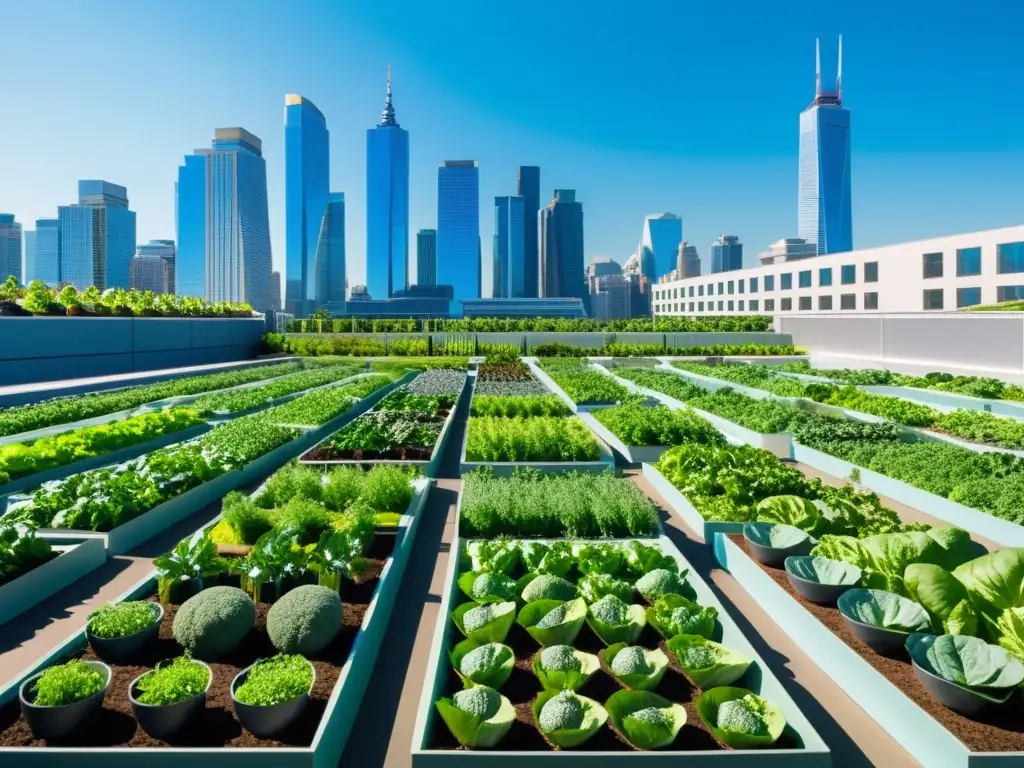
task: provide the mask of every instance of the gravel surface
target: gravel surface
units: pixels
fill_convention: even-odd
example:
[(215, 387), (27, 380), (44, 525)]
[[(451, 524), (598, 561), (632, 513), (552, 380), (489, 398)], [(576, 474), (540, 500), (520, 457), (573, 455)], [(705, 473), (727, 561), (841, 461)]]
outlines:
[(442, 368), (423, 372), (407, 385), (408, 390), (415, 394), (424, 395), (457, 394), (462, 391), (466, 378), (466, 372), (457, 370)]

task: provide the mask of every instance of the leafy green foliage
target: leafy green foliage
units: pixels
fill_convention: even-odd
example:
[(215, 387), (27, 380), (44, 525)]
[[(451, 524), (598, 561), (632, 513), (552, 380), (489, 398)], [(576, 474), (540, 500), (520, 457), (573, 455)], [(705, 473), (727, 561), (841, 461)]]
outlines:
[(804, 384), (794, 379), (778, 375), (770, 366), (742, 364), (709, 365), (700, 363), (675, 361), (672, 365), (680, 370), (708, 377), (724, 380), (747, 387), (764, 390), (783, 397), (801, 397), (804, 393)]
[(45, 670), (33, 686), (35, 696), (34, 705), (49, 707), (63, 706), (87, 699), (102, 690), (107, 682), (104, 675), (81, 660), (75, 659), (61, 665), (52, 666)]
[(494, 537), (502, 534), (526, 537), (554, 537), (593, 538), (642, 536), (656, 534), (660, 527), (656, 511), (650, 501), (637, 486), (628, 480), (617, 479), (610, 472), (597, 475), (577, 473), (546, 475), (536, 471), (518, 471), (512, 477), (499, 478), (485, 470), (466, 474), (463, 479), (462, 512), (460, 535), (468, 537)]
[(473, 398), (471, 412), (473, 416), (480, 417), (519, 418), (542, 416), (569, 416), (572, 412), (560, 397), (551, 394), (535, 395), (479, 395), (480, 388), (478, 384), (477, 391)]
[(576, 405), (594, 404), (604, 404), (620, 402), (629, 396), (629, 392), (612, 378), (593, 370), (585, 368), (572, 369), (548, 370), (549, 375)]
[(906, 646), (914, 662), (929, 672), (958, 686), (975, 690), (987, 696), (1007, 695), (1024, 681), (1024, 665), (999, 646), (991, 645), (976, 637), (944, 635), (938, 636), (916, 633), (908, 638)]
[(35, 525), (18, 523), (0, 517), (0, 586), (7, 583), (58, 556), (46, 540), (38, 536)]
[(695, 703), (698, 715), (716, 738), (721, 742), (735, 749), (747, 749), (765, 747), (778, 740), (786, 726), (784, 715), (778, 705), (755, 694), (747, 689), (723, 686), (704, 692)]
[(647, 620), (664, 638), (671, 638), (679, 634), (698, 635), (710, 639), (716, 629), (718, 612), (714, 606), (703, 606), (680, 595), (666, 594), (659, 598), (655, 602), (647, 611)]
[(856, 588), (841, 594), (837, 604), (840, 612), (845, 616), (863, 624), (894, 631), (908, 633), (921, 631), (930, 633), (934, 630), (930, 617), (921, 605), (909, 599), (893, 593), (880, 590)]
[(466, 455), (467, 461), (498, 462), (571, 462), (596, 461), (600, 459), (600, 450), (594, 435), (579, 418), (535, 416), (530, 418), (508, 418), (474, 417), (469, 422)]
[(141, 693), (136, 700), (143, 704), (157, 706), (168, 706), (191, 698), (205, 691), (210, 681), (211, 671), (203, 665), (195, 662), (188, 656), (184, 655), (174, 659), (168, 664), (159, 665), (157, 668), (141, 677), (136, 686)]
[(753, 662), (752, 659), (723, 645), (699, 635), (680, 634), (668, 640), (667, 647), (676, 658), (679, 664), (696, 686), (704, 690), (732, 684), (742, 677)]
[(420, 331), (437, 333), (498, 332), (578, 332), (583, 331), (634, 332), (763, 332), (772, 330), (772, 318), (768, 316), (728, 316), (712, 315), (696, 317), (668, 317), (602, 320), (587, 318), (517, 318), (483, 317), (455, 319), (441, 318), (419, 319), (381, 319), (353, 316), (321, 322), (316, 320), (292, 320), (287, 330), (292, 333), (373, 333), (396, 332), (411, 333)]
[(235, 699), (244, 704), (256, 706), (270, 706), (289, 701), (307, 693), (311, 688), (313, 680), (313, 668), (302, 655), (280, 654), (269, 659), (257, 662), (251, 669), (247, 678), (234, 692)]
[(549, 742), (560, 748), (570, 748), (580, 746), (590, 739), (607, 721), (608, 714), (602, 705), (591, 699), (581, 696), (570, 690), (544, 691), (534, 701), (532, 707), (534, 718), (539, 728)]
[(395, 380), (393, 375), (375, 375), (335, 387), (331, 387), (308, 393), (290, 402), (268, 410), (264, 414), (270, 423), (278, 425), (301, 425), (318, 426), (340, 415), (353, 406), (355, 402), (369, 395)]
[(183, 540), (170, 552), (155, 559), (154, 566), (157, 570), (158, 590), (160, 601), (169, 604), (172, 589), (175, 585), (189, 582), (202, 589), (204, 580), (227, 570), (226, 563), (217, 556), (217, 549), (208, 529), (204, 529)]
[(466, 639), (457, 644), (452, 650), (450, 658), (453, 667), (462, 679), (469, 684), (486, 686), (498, 689), (507, 681), (514, 667), (515, 657), (511, 648), (501, 643), (478, 643), (472, 640)]
[(630, 743), (643, 750), (659, 749), (671, 745), (686, 722), (687, 714), (684, 708), (654, 693), (633, 690), (615, 692), (606, 703), (606, 708), (615, 727)]
[(689, 411), (672, 410), (663, 405), (647, 407), (644, 402), (632, 398), (621, 405), (592, 412), (593, 417), (606, 427), (628, 446), (670, 446), (685, 443), (698, 443), (724, 446), (726, 441), (719, 431), (704, 419)]
[(454, 698), (443, 697), (436, 702), (437, 710), (452, 733), (461, 745), (469, 749), (488, 748), (495, 747), (508, 732), (515, 721), (515, 710), (508, 699), (489, 687), (483, 686), (477, 686), (455, 693)]
[(138, 633), (156, 624), (159, 613), (155, 604), (148, 601), (129, 601), (116, 604), (107, 604), (89, 615), (87, 629), (90, 634), (102, 639), (120, 638)]
[(278, 398), (308, 389), (329, 384), (350, 377), (358, 372), (358, 368), (351, 366), (331, 366), (297, 373), (284, 376), (264, 386), (239, 389), (221, 393), (205, 395), (192, 402), (190, 407), (203, 413), (227, 413), (243, 411), (258, 407)]

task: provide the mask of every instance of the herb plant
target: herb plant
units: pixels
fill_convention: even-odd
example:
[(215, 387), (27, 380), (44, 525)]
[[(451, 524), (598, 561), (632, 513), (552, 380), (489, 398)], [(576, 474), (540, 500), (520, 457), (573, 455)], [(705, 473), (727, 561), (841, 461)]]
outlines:
[(110, 639), (126, 637), (142, 631), (154, 625), (157, 621), (158, 613), (154, 604), (148, 601), (130, 601), (114, 604), (107, 604), (89, 615), (87, 627), (89, 633), (101, 639)]
[(675, 445), (691, 442), (713, 445), (726, 445), (725, 439), (715, 427), (692, 412), (672, 410), (663, 405), (648, 407), (640, 398), (632, 398), (621, 405), (592, 412), (593, 417), (606, 427), (628, 446)]
[(303, 656), (295, 654), (290, 655), (280, 654), (269, 659), (257, 662), (252, 668), (246, 681), (235, 690), (234, 695), (240, 703), (257, 706), (270, 706), (289, 701), (308, 692), (313, 682), (313, 670)]
[(168, 664), (160, 665), (155, 669), (141, 677), (136, 685), (141, 694), (136, 698), (142, 704), (156, 706), (167, 706), (187, 700), (205, 691), (210, 681), (210, 670), (204, 665), (194, 662), (188, 655), (175, 658)]
[(264, 386), (244, 388), (216, 394), (204, 395), (191, 403), (190, 407), (203, 413), (228, 413), (248, 410), (265, 404), (274, 399), (312, 388), (329, 384), (354, 375), (359, 370), (354, 366), (333, 366), (301, 372), (284, 376)]
[(600, 458), (600, 449), (594, 436), (582, 421), (577, 418), (538, 416), (524, 419), (512, 418), (473, 417), (469, 422), (466, 450), (467, 461), (500, 462), (570, 462), (595, 461)]
[(64, 706), (87, 699), (102, 690), (106, 682), (102, 673), (94, 668), (88, 666), (82, 660), (74, 659), (62, 665), (49, 667), (34, 684), (33, 689), (36, 695), (33, 703), (38, 706), (51, 707)]

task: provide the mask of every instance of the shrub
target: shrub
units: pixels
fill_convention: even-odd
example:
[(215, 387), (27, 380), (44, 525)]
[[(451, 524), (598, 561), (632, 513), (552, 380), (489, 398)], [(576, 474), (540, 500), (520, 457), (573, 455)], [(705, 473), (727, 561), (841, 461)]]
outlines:
[(274, 648), (283, 653), (300, 653), (306, 655), (316, 653), (330, 644), (340, 631), (342, 618), (342, 602), (338, 593), (326, 587), (317, 585), (303, 585), (288, 592), (270, 607), (267, 617), (267, 631)]
[(90, 633), (98, 638), (107, 639), (126, 637), (145, 630), (156, 623), (158, 612), (150, 601), (131, 601), (118, 604), (107, 604), (89, 615), (87, 627)]
[(231, 651), (248, 635), (255, 622), (255, 605), (246, 593), (235, 587), (219, 586), (207, 589), (194, 596), (181, 605), (173, 621), (172, 630), (175, 641), (194, 656), (205, 660), (214, 659)]

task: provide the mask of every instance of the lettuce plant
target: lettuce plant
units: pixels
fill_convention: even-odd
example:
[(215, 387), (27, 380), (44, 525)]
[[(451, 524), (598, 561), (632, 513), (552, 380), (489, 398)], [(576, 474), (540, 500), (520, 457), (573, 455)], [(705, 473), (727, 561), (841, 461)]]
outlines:
[(465, 546), (465, 556), (470, 565), (470, 569), (477, 572), (490, 571), (508, 574), (514, 567), (518, 561), (519, 549), (511, 539), (499, 538), (494, 539), (470, 541)]
[(643, 606), (627, 604), (614, 595), (607, 595), (589, 606), (587, 614), (587, 622), (600, 639), (608, 645), (623, 642), (632, 643), (636, 641), (646, 624), (646, 613)]
[(257, 662), (252, 668), (245, 682), (234, 691), (234, 696), (240, 703), (258, 706), (271, 706), (289, 701), (309, 692), (313, 684), (314, 676), (313, 668), (303, 656), (296, 654), (279, 654), (273, 657)]
[(154, 566), (157, 571), (158, 590), (159, 598), (162, 603), (170, 603), (171, 589), (177, 584), (195, 582), (197, 590), (201, 590), (206, 579), (224, 572), (227, 564), (217, 555), (217, 547), (211, 537), (209, 528), (195, 532), (189, 539), (183, 539), (171, 552), (154, 559)]
[(673, 571), (662, 568), (658, 568), (649, 572), (638, 580), (634, 586), (636, 590), (647, 600), (653, 603), (659, 598), (667, 594), (675, 594), (685, 596), (693, 596), (693, 590), (687, 583), (684, 577)]
[(510, 701), (495, 690), (485, 686), (478, 686), (455, 693), (452, 698), (442, 698), (435, 703), (439, 713), (452, 733), (462, 746), (470, 749), (495, 747), (508, 732), (515, 720), (515, 710)]
[(524, 540), (519, 543), (519, 552), (522, 563), (528, 572), (535, 572), (539, 574), (549, 574), (561, 577), (565, 577), (575, 564), (575, 560), (570, 543), (565, 541), (556, 541), (549, 544), (532, 541)]
[(597, 656), (576, 650), (568, 645), (552, 645), (544, 648), (534, 655), (531, 664), (534, 673), (545, 690), (561, 690), (565, 689), (576, 690), (582, 687), (601, 667)]
[(513, 670), (515, 659), (512, 649), (501, 643), (479, 643), (469, 638), (457, 644), (450, 652), (450, 660), (454, 669), (467, 687), (478, 685), (498, 689), (505, 683)]
[(837, 603), (840, 613), (854, 621), (883, 629), (906, 633), (921, 631), (932, 632), (932, 620), (920, 604), (896, 594), (878, 590), (857, 588), (848, 591), (841, 595)]
[(272, 583), (279, 595), (282, 581), (285, 576), (298, 575), (307, 566), (307, 561), (296, 547), (297, 529), (287, 527), (282, 529), (275, 529), (263, 535), (237, 566), (241, 575), (242, 588), (250, 593), (255, 603), (260, 603), (262, 585)]
[(1024, 665), (1002, 648), (975, 637), (913, 633), (907, 638), (906, 646), (915, 664), (930, 673), (960, 687), (989, 698), (1004, 701), (1014, 689), (1024, 683)]
[(634, 587), (628, 581), (624, 581), (603, 573), (597, 573), (583, 577), (578, 584), (582, 596), (587, 603), (594, 603), (608, 595), (613, 595), (624, 602), (628, 603), (632, 601)]
[(691, 681), (702, 690), (731, 685), (742, 677), (752, 663), (752, 659), (742, 654), (701, 636), (680, 634), (667, 641), (667, 646)]
[(652, 690), (659, 684), (668, 668), (669, 660), (665, 653), (659, 649), (650, 650), (639, 646), (633, 646), (623, 642), (610, 645), (602, 654), (608, 670), (626, 687), (635, 690)]
[(0, 518), (0, 586), (58, 556), (48, 541), (37, 535), (37, 528), (33, 525), (22, 524)]
[(517, 594), (516, 581), (500, 572), (486, 571), (468, 571), (458, 576), (458, 584), (463, 593), (472, 600), (479, 603), (492, 603), (503, 602), (515, 599)]
[(613, 576), (617, 574), (624, 561), (622, 549), (618, 545), (603, 543), (585, 544), (579, 547), (576, 556), (578, 570), (584, 575), (588, 575), (601, 573)]
[(529, 603), (520, 610), (517, 620), (541, 646), (547, 647), (552, 645), (571, 644), (578, 634), (587, 616), (587, 606), (581, 597), (569, 601), (549, 600), (540, 600)]
[(695, 703), (698, 715), (714, 736), (722, 743), (734, 749), (762, 748), (773, 744), (781, 735), (787, 723), (778, 705), (761, 697), (746, 689), (733, 687), (717, 687), (703, 693)]
[(684, 708), (656, 694), (645, 691), (627, 691), (615, 692), (605, 704), (609, 716), (615, 728), (632, 744), (639, 749), (648, 750), (663, 748), (672, 744), (687, 720), (687, 714)]
[(607, 720), (608, 714), (602, 705), (591, 699), (581, 696), (570, 690), (554, 691), (541, 692), (532, 704), (534, 718), (540, 731), (550, 743), (560, 748), (570, 748), (580, 746), (592, 737)]
[(540, 600), (553, 600), (564, 602), (575, 598), (578, 594), (578, 588), (571, 582), (559, 577), (548, 574), (528, 574), (516, 584), (521, 590), (521, 598), (526, 604)]
[(459, 606), (453, 613), (452, 617), (455, 624), (466, 637), (479, 643), (502, 643), (516, 618), (516, 602), (504, 602), (479, 604), (471, 602)]
[(679, 634), (699, 635), (710, 639), (716, 630), (718, 611), (714, 606), (702, 606), (680, 595), (668, 594), (656, 600), (653, 606), (647, 608), (647, 620), (662, 636), (668, 639)]

